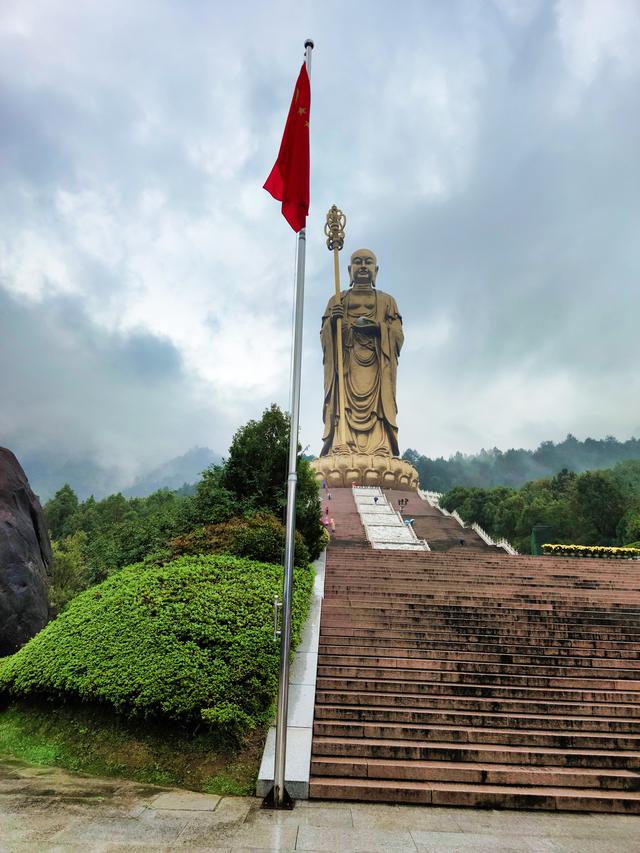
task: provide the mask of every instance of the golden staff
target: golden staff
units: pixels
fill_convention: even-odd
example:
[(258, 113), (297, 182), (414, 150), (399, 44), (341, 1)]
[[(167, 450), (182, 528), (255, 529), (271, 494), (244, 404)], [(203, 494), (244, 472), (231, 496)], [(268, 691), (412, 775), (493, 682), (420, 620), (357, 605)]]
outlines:
[[(333, 251), (336, 299), (339, 304), (341, 290), (340, 285), (339, 252), (344, 246), (344, 231), (346, 223), (346, 216), (334, 205), (328, 210), (324, 232), (327, 238), (327, 247)], [(336, 326), (338, 377), (338, 411), (337, 415), (339, 440), (339, 450), (347, 451), (346, 428), (343, 356), (342, 318), (338, 318)]]

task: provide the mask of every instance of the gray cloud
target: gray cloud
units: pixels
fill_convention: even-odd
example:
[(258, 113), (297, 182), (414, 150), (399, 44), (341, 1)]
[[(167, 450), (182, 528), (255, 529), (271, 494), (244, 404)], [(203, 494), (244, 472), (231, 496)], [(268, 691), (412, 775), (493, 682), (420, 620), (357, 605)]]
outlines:
[(7, 308), (0, 318), (4, 357), (23, 351), (25, 364), (3, 380), (2, 432), (22, 442), (74, 446), (105, 458), (121, 452), (131, 467), (140, 455), (167, 457), (199, 442), (224, 453), (234, 429), (274, 400), (287, 406), (294, 239), (261, 186), (275, 158), (305, 35), (317, 39), (312, 72), (312, 205), (309, 219), (302, 412), (303, 442), (318, 450), (321, 430), (322, 380), (318, 320), (332, 289), (332, 264), (322, 238), (325, 211), (335, 201), (348, 215), (343, 276), (350, 248), (369, 244), (380, 256), (379, 286), (398, 297), (407, 335), (399, 372), (400, 442), (430, 455), (489, 446), (534, 445), (550, 437), (640, 433), (637, 325), (640, 203), (637, 146), (640, 131), (637, 3), (621, 1), (603, 6), (573, 0), (436, 3), (328, 3), (320, 7), (290, 2), (219, 4), (111, 0), (106, 4), (44, 0), (38, 4), (5, 3), (0, 14), (0, 123), (0, 293)]
[(0, 361), (2, 368), (2, 409), (0, 415), (0, 443), (20, 454), (56, 450), (63, 456), (92, 457), (106, 467), (118, 469), (125, 480), (144, 468), (199, 442), (219, 446), (232, 426), (216, 413), (215, 401), (203, 399), (184, 369), (180, 354), (168, 340), (155, 337), (142, 329), (127, 336), (103, 330), (90, 320), (77, 300), (67, 297), (49, 298), (35, 305), (16, 300), (0, 290), (0, 315), (3, 319), (3, 333), (0, 339)]

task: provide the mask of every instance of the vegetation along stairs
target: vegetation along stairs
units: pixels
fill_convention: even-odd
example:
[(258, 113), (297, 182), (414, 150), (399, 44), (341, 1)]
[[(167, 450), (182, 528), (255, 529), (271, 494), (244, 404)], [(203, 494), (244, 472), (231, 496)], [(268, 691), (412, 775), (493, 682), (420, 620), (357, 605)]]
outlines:
[[(325, 594), (322, 612), (309, 796), (320, 798), (488, 807), (640, 813), (640, 562), (513, 556), (489, 547), (457, 547), (454, 535), (449, 550), (426, 552), (374, 551), (368, 547), (350, 489), (336, 489), (322, 497), (336, 523), (336, 534), (327, 552)], [(406, 512), (418, 518), (422, 498), (411, 494)], [(429, 540), (428, 513), (423, 513), (421, 535)]]

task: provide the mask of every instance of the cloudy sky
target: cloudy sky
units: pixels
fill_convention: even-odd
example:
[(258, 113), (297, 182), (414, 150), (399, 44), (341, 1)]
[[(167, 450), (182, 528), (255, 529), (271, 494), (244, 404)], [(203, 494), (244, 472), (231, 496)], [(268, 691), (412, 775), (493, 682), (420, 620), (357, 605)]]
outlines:
[(640, 435), (640, 49), (640, 5), (637, 0), (407, 0), (401, 2), (154, 0), (2, 0), (0, 18), (0, 443), (20, 453), (44, 449), (92, 458), (133, 472), (202, 444), (224, 453), (235, 429), (273, 402), (288, 408), (295, 237), (262, 185), (274, 162), (306, 36), (313, 37), (311, 150), (312, 178), (308, 240), (301, 420), (303, 444), (317, 453), (321, 440), (322, 372), (318, 333), (320, 317), (333, 286), (331, 257), (322, 238), (326, 210), (336, 202), (348, 216), (343, 276), (349, 251), (369, 245), (379, 257), (378, 287), (396, 296), (406, 327), (398, 381), (400, 444), (431, 456), (486, 447), (534, 446), (547, 439)]

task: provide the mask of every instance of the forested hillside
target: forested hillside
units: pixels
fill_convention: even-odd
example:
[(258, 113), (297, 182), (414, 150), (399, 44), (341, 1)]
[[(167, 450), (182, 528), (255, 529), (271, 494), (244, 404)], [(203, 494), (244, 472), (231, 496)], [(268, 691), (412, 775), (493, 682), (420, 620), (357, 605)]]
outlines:
[[(236, 432), (225, 464), (207, 467), (193, 490), (182, 488), (176, 491), (161, 489), (146, 497), (125, 497), (121, 492), (97, 501), (93, 496), (81, 501), (70, 485), (66, 483), (44, 507), (54, 555), (54, 574), (51, 594), (53, 610), (58, 613), (77, 593), (130, 564), (142, 561), (163, 562), (176, 556), (193, 553), (216, 553), (221, 551), (270, 562), (280, 563), (284, 544), (284, 529), (281, 520), (284, 516), (290, 419), (276, 406), (271, 406), (258, 421), (250, 421)], [(324, 530), (320, 522), (320, 507), (317, 483), (307, 460), (299, 459), (296, 507), (296, 555), (300, 552), (301, 564), (317, 557), (322, 547)]]
[(588, 471), (580, 474), (564, 469), (552, 477), (529, 482), (518, 489), (502, 486), (491, 488), (455, 486), (440, 501), (440, 505), (450, 511), (456, 510), (467, 523), (476, 522), (495, 538), (505, 537), (522, 553), (530, 553), (532, 527), (536, 525), (547, 525), (544, 537), (547, 542), (588, 545), (633, 545), (637, 547), (640, 540), (640, 460), (630, 460), (620, 463), (611, 469)]
[(428, 458), (409, 448), (402, 456), (419, 471), (421, 488), (444, 493), (457, 486), (489, 488), (502, 485), (516, 488), (532, 480), (553, 476), (564, 469), (578, 473), (590, 470), (610, 468), (626, 460), (640, 459), (640, 439), (632, 438), (622, 443), (612, 436), (602, 439), (588, 438), (581, 442), (569, 433), (564, 441), (557, 444), (551, 441), (542, 442), (536, 450), (512, 449), (503, 452), (496, 448), (469, 455), (458, 453), (448, 458)]

